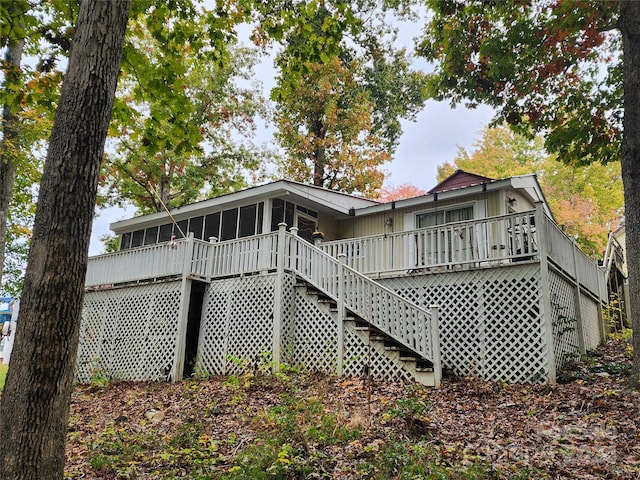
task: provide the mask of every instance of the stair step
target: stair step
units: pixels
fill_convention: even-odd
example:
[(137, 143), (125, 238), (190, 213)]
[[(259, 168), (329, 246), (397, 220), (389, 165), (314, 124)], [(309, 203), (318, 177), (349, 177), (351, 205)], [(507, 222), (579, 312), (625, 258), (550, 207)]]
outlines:
[(433, 373), (434, 372), (428, 372), (416, 371), (414, 377), (416, 381), (426, 386), (435, 386), (435, 377)]
[(403, 350), (403, 347), (399, 345), (387, 344), (385, 344), (384, 349), (387, 351), (399, 351)]
[(416, 371), (419, 372), (433, 372), (434, 370), (433, 365), (429, 362), (423, 360), (421, 361), (417, 361), (416, 364)]
[(434, 372), (433, 367), (424, 367), (416, 366), (416, 371), (419, 372)]
[(418, 361), (418, 357), (415, 353), (410, 351), (406, 349), (404, 349), (400, 351), (399, 355), (399, 359), (402, 361)]

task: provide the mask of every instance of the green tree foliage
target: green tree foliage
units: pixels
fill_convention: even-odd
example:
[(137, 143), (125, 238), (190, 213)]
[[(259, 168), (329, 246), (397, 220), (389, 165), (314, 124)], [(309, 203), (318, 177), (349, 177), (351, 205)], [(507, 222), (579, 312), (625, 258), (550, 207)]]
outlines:
[[(0, 148), (0, 265), (4, 265), (2, 272), (2, 290), (15, 295), (20, 287), (35, 207), (33, 193), (39, 180), (44, 149), (50, 129), (62, 74), (57, 68), (57, 60), (68, 48), (71, 29), (67, 19), (75, 15), (74, 6), (65, 2), (46, 2), (35, 4), (20, 0), (15, 0), (8, 2), (0, 2), (0, 46), (5, 51), (0, 66), (2, 114)], [(28, 55), (40, 60), (29, 66), (22, 61)]]
[(575, 166), (559, 161), (555, 155), (550, 155), (545, 151), (541, 136), (531, 140), (514, 132), (506, 126), (485, 128), (472, 153), (460, 148), (453, 162), (438, 166), (438, 182), (458, 169), (497, 179), (526, 174), (536, 173), (555, 218), (567, 234), (572, 235), (585, 251), (595, 257), (603, 255), (609, 232), (618, 227), (623, 214), (623, 189), (619, 162), (602, 163), (596, 162), (583, 166)]
[(453, 104), (466, 101), (471, 105), (486, 103), (495, 107), (500, 121), (505, 121), (522, 132), (544, 131), (547, 151), (557, 153), (560, 160), (576, 165), (598, 161), (602, 163), (620, 159), (624, 186), (627, 259), (629, 263), (630, 302), (634, 331), (634, 383), (640, 386), (640, 186), (637, 182), (640, 174), (640, 2), (627, 0), (590, 2), (553, 0), (485, 2), (478, 1), (428, 0), (432, 15), (419, 48), (420, 55), (435, 63), (435, 73), (430, 84), (432, 94), (437, 98), (449, 98)]
[(458, 2), (453, 0), (428, 0), (433, 14), (418, 49), (419, 54), (435, 64), (435, 73), (430, 80), (430, 92), (436, 99), (449, 101), (454, 105), (464, 102), (473, 107), (481, 103), (494, 107), (497, 112), (496, 121), (509, 123), (523, 134), (545, 130), (545, 145), (548, 151), (556, 152), (563, 161), (583, 165), (593, 161), (607, 162), (618, 159), (622, 127), (622, 64), (620, 36), (613, 31), (620, 4), (616, 1), (587, 2), (543, 1)]
[[(273, 40), (283, 45), (275, 60), (278, 70), (277, 84), (271, 95), (276, 104), (276, 123), (280, 130), (277, 137), (289, 156), (280, 162), (281, 172), (299, 181), (307, 181), (316, 185), (374, 196), (384, 177), (379, 167), (393, 155), (401, 134), (400, 119), (413, 119), (426, 100), (426, 74), (410, 69), (410, 61), (405, 51), (394, 47), (395, 33), (384, 17), (389, 5), (368, 1), (356, 3), (339, 0), (310, 0), (287, 5), (258, 2), (257, 9), (262, 17), (253, 39), (263, 47)], [(316, 92), (313, 88), (322, 78), (331, 77)], [(358, 155), (365, 168), (352, 164)], [(325, 139), (331, 146), (325, 146)]]
[(289, 155), (286, 161), (280, 162), (280, 171), (287, 178), (302, 182), (311, 181), (315, 185), (350, 193), (357, 192), (370, 196), (382, 185), (384, 177), (379, 167), (390, 158), (383, 146), (383, 139), (372, 133), (371, 105), (365, 93), (357, 89), (351, 71), (343, 66), (340, 60), (336, 58), (329, 62), (308, 65), (308, 71), (299, 77), (299, 84), (295, 86), (295, 95), (290, 96), (278, 106), (275, 119), (279, 129), (276, 136)]
[[(103, 172), (107, 195), (107, 204), (131, 202), (143, 213), (153, 212), (190, 203), (206, 195), (211, 196), (227, 193), (246, 185), (246, 173), (259, 167), (259, 156), (251, 144), (239, 139), (251, 136), (255, 117), (264, 113), (264, 105), (257, 93), (259, 89), (251, 80), (251, 67), (255, 64), (256, 55), (248, 49), (235, 46), (232, 28), (244, 18), (241, 14), (220, 8), (215, 13), (205, 10), (176, 14), (160, 4), (140, 12), (128, 23), (129, 41), (125, 50), (116, 114), (112, 127), (116, 153), (108, 156)], [(159, 21), (166, 15), (173, 15), (173, 22)]]

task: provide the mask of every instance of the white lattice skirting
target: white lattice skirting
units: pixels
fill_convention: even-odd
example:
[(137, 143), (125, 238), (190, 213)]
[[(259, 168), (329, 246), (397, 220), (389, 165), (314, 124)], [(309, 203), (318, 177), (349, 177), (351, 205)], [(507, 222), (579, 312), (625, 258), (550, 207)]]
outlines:
[[(551, 271), (549, 285), (551, 323), (545, 321), (540, 266), (535, 262), (507, 267), (419, 275), (380, 280), (382, 284), (422, 307), (428, 308), (435, 303), (440, 307), (440, 342), (443, 367), (461, 375), (469, 375), (496, 381), (542, 383), (552, 379), (552, 357), (559, 366), (569, 353), (578, 352), (579, 340), (576, 325), (575, 288), (561, 275)], [(140, 285), (85, 293), (76, 375), (80, 381), (88, 381), (97, 372), (119, 379), (144, 380), (163, 380), (171, 377), (179, 348), (178, 342), (181, 281)], [(274, 301), (276, 293), (276, 273), (215, 280), (205, 288), (198, 341), (196, 371), (218, 374), (238, 374), (262, 366), (268, 367), (272, 359), (274, 326)], [(285, 274), (281, 309), (283, 314), (281, 331), (282, 361), (316, 371), (335, 374), (338, 364), (337, 351), (338, 327), (334, 312), (305, 287), (297, 286), (294, 275)], [(415, 373), (393, 353), (374, 343), (351, 322), (346, 322), (344, 334), (343, 374), (357, 376), (367, 373), (380, 380), (405, 380), (413, 378)], [(582, 293), (579, 303), (585, 348), (594, 348), (600, 341), (598, 303)], [(547, 338), (554, 338), (550, 346)]]
[(538, 383), (548, 381), (549, 369), (545, 339), (545, 326), (541, 312), (540, 269), (538, 263), (526, 265), (460, 272), (441, 273), (383, 280), (382, 284), (394, 290), (408, 299), (426, 308), (432, 305), (438, 305), (440, 309), (440, 337), (443, 368), (447, 368), (459, 375), (467, 375), (498, 381)]
[(181, 282), (158, 283), (85, 293), (82, 317), (79, 348), (76, 367), (76, 377), (81, 381), (89, 381), (94, 374), (105, 374), (110, 377), (126, 380), (164, 380), (169, 377), (176, 352), (178, 320), (178, 312), (180, 301)]

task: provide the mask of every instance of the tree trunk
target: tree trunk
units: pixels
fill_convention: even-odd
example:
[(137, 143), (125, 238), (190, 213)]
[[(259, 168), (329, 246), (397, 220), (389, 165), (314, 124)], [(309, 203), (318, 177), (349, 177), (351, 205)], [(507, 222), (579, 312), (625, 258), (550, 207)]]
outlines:
[(326, 187), (324, 184), (325, 177), (326, 155), (326, 150), (324, 144), (325, 136), (326, 134), (322, 120), (316, 118), (312, 122), (312, 132), (316, 140), (317, 144), (313, 152), (313, 185), (321, 187)]
[(624, 70), (624, 113), (623, 136), (621, 152), (622, 175), (624, 186), (626, 241), (626, 248), (629, 282), (631, 321), (633, 332), (633, 370), (632, 381), (636, 387), (640, 386), (640, 314), (640, 244), (640, 1), (624, 1), (621, 7), (620, 26), (623, 42)]
[(64, 451), (74, 367), (76, 357), (91, 225), (95, 206), (99, 170), (113, 102), (130, 0), (106, 1), (83, 0), (81, 4), (68, 67), (51, 136), (40, 190), (13, 354), (3, 395), (0, 401), (0, 431), (2, 435), (2, 447), (0, 451), (0, 477), (4, 480), (61, 479), (64, 471)]
[[(6, 103), (3, 107), (3, 137), (0, 144), (0, 290), (2, 286), (2, 276), (4, 267), (8, 214), (14, 189), (16, 169), (15, 156), (15, 151), (19, 146), (19, 119), (10, 103)], [(7, 47), (5, 58), (5, 87), (18, 81), (24, 45), (24, 39), (10, 40)], [(9, 4), (10, 13), (16, 8), (16, 4)]]

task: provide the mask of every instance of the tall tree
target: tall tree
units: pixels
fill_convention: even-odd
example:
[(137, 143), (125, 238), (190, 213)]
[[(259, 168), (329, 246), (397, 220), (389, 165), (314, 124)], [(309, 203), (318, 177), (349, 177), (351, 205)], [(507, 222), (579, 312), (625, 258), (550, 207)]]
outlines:
[(438, 166), (438, 182), (457, 169), (460, 169), (496, 179), (526, 174), (536, 173), (556, 220), (568, 234), (574, 236), (581, 247), (594, 258), (602, 255), (608, 239), (608, 233), (618, 227), (623, 214), (623, 189), (619, 162), (604, 164), (597, 162), (582, 166), (573, 166), (560, 161), (545, 151), (541, 136), (529, 139), (514, 132), (506, 126), (485, 128), (472, 153), (460, 148), (453, 162)]
[[(395, 31), (384, 18), (392, 2), (363, 1), (355, 3), (342, 0), (308, 0), (289, 4), (256, 2), (262, 17), (254, 39), (262, 46), (274, 40), (283, 46), (276, 58), (278, 73), (276, 86), (272, 91), (272, 98), (276, 103), (276, 122), (280, 130), (277, 137), (289, 156), (280, 162), (281, 171), (301, 181), (373, 195), (385, 176), (379, 167), (392, 157), (402, 132), (400, 119), (413, 119), (426, 100), (426, 74), (411, 69), (407, 52), (394, 46)], [(313, 85), (330, 75), (332, 84), (313, 92)], [(361, 165), (348, 165), (359, 157)], [(323, 147), (326, 140), (330, 148)]]
[(326, 63), (307, 64), (308, 71), (286, 82), (288, 91), (284, 93), (284, 86), (275, 90), (282, 99), (276, 109), (275, 119), (279, 129), (276, 136), (288, 154), (287, 159), (280, 164), (280, 170), (287, 178), (349, 193), (357, 192), (371, 197), (382, 184), (384, 177), (379, 167), (390, 158), (383, 146), (383, 139), (372, 133), (371, 105), (365, 93), (358, 90), (351, 72), (337, 57)]
[(638, 120), (640, 113), (639, 81), (640, 65), (640, 2), (627, 1), (573, 2), (558, 0), (547, 1), (459, 2), (452, 0), (428, 0), (432, 15), (418, 50), (426, 59), (436, 63), (430, 87), (433, 95), (441, 99), (449, 98), (453, 104), (466, 101), (472, 106), (485, 102), (496, 108), (498, 120), (507, 122), (521, 132), (544, 131), (547, 151), (558, 153), (558, 159), (573, 164), (621, 160), (625, 202), (625, 219), (629, 265), (630, 303), (634, 333), (634, 384), (640, 385), (640, 184), (640, 131)]
[(630, 300), (633, 334), (633, 373), (635, 386), (640, 388), (640, 182), (640, 2), (625, 1), (622, 5), (618, 26), (622, 34), (624, 65), (624, 117), (621, 153), (622, 172), (624, 187), (627, 266), (628, 264)]
[[(242, 188), (247, 185), (247, 172), (259, 170), (261, 153), (249, 142), (255, 128), (254, 117), (265, 114), (265, 105), (255, 81), (251, 81), (251, 70), (256, 61), (254, 52), (240, 47), (224, 46), (230, 52), (224, 62), (213, 62), (200, 50), (196, 56), (189, 45), (185, 44), (175, 52), (175, 58), (180, 58), (181, 75), (174, 71), (176, 87), (175, 97), (169, 103), (133, 75), (125, 76), (121, 82), (120, 97), (132, 115), (113, 122), (112, 128), (115, 153), (107, 156), (104, 168), (103, 184), (108, 190), (109, 204), (125, 201), (132, 203), (142, 213), (162, 211), (164, 205), (170, 208), (190, 203), (203, 197), (216, 196)], [(159, 69), (164, 64), (171, 68), (172, 63), (161, 61), (164, 47), (147, 38), (145, 50), (149, 51), (147, 68)], [(246, 82), (248, 87), (241, 87), (239, 82)]]
[(81, 1), (68, 67), (50, 140), (43, 178), (40, 189), (32, 242), (21, 305), (20, 326), (16, 334), (14, 354), (3, 394), (0, 400), (0, 409), (12, 414), (0, 416), (0, 429), (3, 433), (3, 447), (0, 451), (0, 477), (7, 480), (62, 478), (64, 467), (64, 446), (78, 337), (91, 226), (96, 200), (99, 171), (114, 97), (130, 0), (107, 2)]
[[(237, 46), (232, 30), (245, 16), (233, 13), (231, 4), (220, 3), (215, 13), (202, 8), (181, 16), (161, 4), (150, 10), (133, 11), (129, 26), (115, 116), (112, 131), (116, 153), (108, 156), (105, 166), (104, 181), (109, 190), (111, 202), (131, 201), (142, 213), (154, 212), (192, 202), (202, 197), (222, 194), (246, 186), (247, 172), (258, 170), (260, 154), (249, 140), (254, 130), (254, 118), (265, 114), (265, 105), (259, 94), (259, 85), (252, 78), (252, 68), (256, 62), (255, 51)], [(195, 2), (182, 0), (183, 7), (195, 7)], [(165, 15), (173, 15), (173, 22), (162, 21)]]

